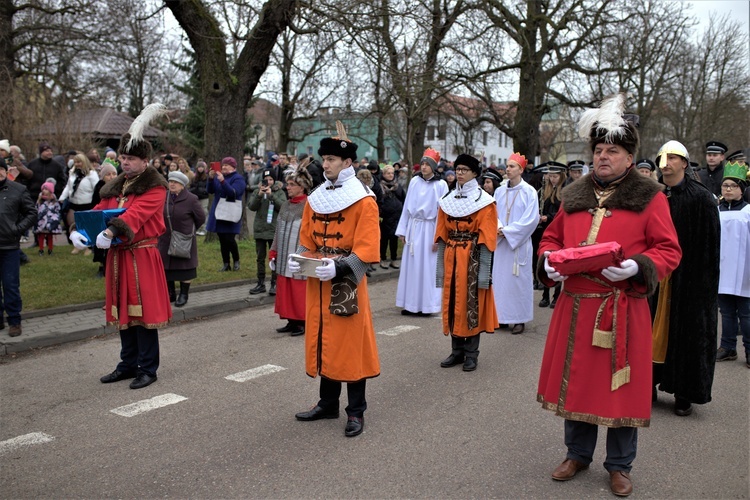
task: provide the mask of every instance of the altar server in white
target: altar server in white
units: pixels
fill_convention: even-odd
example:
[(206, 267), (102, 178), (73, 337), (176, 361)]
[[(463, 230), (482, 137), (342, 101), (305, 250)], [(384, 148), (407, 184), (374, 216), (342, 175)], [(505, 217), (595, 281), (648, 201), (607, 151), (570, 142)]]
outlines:
[(402, 315), (427, 315), (441, 311), (441, 289), (435, 287), (437, 260), (437, 246), (434, 241), (439, 200), (449, 191), (445, 181), (438, 178), (435, 173), (440, 159), (440, 153), (428, 147), (421, 160), (420, 173), (413, 178), (409, 184), (402, 212), (396, 232), (404, 245), (396, 299), (396, 306), (403, 308)]
[(511, 334), (522, 334), (525, 328), (525, 323), (533, 320), (533, 272), (532, 257), (533, 251), (531, 237), (539, 222), (539, 208), (537, 194), (533, 187), (522, 179), (522, 174), (527, 164), (526, 158), (518, 153), (513, 153), (507, 161), (506, 175), (507, 179), (493, 194), (497, 204), (498, 224), (498, 241), (494, 255), (492, 276), (495, 302), (499, 323), (511, 325)]

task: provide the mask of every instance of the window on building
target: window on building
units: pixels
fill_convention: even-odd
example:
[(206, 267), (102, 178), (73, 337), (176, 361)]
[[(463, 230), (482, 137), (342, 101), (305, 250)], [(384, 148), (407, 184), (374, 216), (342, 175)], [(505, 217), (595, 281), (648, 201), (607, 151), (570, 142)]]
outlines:
[(434, 140), (436, 131), (436, 127), (429, 125), (431, 126), (427, 126), (426, 137), (427, 140)]
[(391, 150), (390, 146), (386, 146), (385, 149), (385, 161), (389, 161), (391, 156)]
[(313, 154), (313, 148), (312, 146), (308, 146), (307, 149), (307, 154), (310, 156), (314, 155)]
[(446, 126), (444, 125), (439, 125), (437, 131), (438, 129), (438, 135), (437, 139), (440, 140), (445, 140), (446, 136)]
[(482, 131), (482, 138), (483, 138), (482, 142), (485, 147), (488, 143), (488, 132), (486, 131)]

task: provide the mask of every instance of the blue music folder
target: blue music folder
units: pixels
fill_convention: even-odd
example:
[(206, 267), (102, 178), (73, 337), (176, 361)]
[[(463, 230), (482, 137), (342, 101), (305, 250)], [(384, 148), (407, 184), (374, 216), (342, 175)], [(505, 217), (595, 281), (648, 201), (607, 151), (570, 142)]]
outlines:
[[(125, 212), (126, 208), (120, 208), (116, 209), (79, 211), (74, 213), (76, 228), (87, 240), (86, 244), (90, 247), (94, 246), (97, 236), (107, 228), (109, 220), (118, 216)], [(111, 244), (117, 244), (123, 241), (116, 237)]]

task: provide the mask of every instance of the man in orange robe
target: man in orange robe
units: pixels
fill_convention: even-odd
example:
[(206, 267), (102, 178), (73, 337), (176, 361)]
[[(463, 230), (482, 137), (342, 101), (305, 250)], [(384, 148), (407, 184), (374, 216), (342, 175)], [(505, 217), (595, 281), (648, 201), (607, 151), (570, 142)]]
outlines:
[[(367, 407), (365, 396), (366, 379), (379, 376), (380, 368), (365, 273), (368, 265), (379, 261), (379, 213), (374, 193), (355, 176), (352, 162), (356, 157), (357, 145), (347, 139), (341, 125), (340, 136), (322, 139), (318, 153), (322, 158), (326, 181), (310, 194), (302, 216), (299, 253), (314, 252), (322, 258), (322, 263), (307, 280), (305, 349), (306, 371), (310, 377), (321, 376), (320, 400), (311, 410), (296, 414), (297, 420), (308, 421), (324, 418), (338, 418), (341, 383), (346, 381), (348, 397), (346, 437), (360, 435), (364, 427), (363, 414)], [(294, 273), (301, 271), (297, 254), (291, 254), (288, 261), (288, 269)]]
[(454, 163), (458, 187), (440, 199), (435, 238), (438, 248), (437, 286), (443, 288), (442, 301), (442, 319), (444, 335), (452, 335), (452, 352), (440, 365), (445, 368), (462, 363), (464, 372), (476, 370), (480, 333), (484, 331), (493, 331), (498, 326), (498, 322), (491, 283), (491, 261), (496, 247), (498, 222), (495, 199), (480, 187), (476, 179), (481, 173), (481, 166), (478, 160), (469, 155), (461, 154)]
[[(580, 134), (589, 140), (594, 160), (593, 172), (563, 189), (561, 209), (546, 230), (539, 244), (538, 278), (546, 287), (564, 281), (562, 294), (552, 316), (541, 366), (537, 398), (543, 407), (564, 418), (566, 458), (552, 473), (553, 480), (568, 481), (591, 463), (596, 444), (599, 424), (607, 427), (606, 457), (604, 465), (610, 476), (610, 489), (617, 496), (627, 496), (633, 491), (629, 473), (636, 455), (638, 427), (649, 426), (651, 407), (651, 318), (646, 297), (653, 293), (659, 281), (679, 264), (681, 252), (666, 198), (657, 184), (641, 175), (631, 165), (640, 143), (636, 125), (623, 117), (624, 94), (605, 99), (600, 109), (588, 110), (581, 119)], [(549, 265), (546, 255), (554, 251), (606, 242), (619, 242), (625, 259), (618, 265), (565, 276)]]

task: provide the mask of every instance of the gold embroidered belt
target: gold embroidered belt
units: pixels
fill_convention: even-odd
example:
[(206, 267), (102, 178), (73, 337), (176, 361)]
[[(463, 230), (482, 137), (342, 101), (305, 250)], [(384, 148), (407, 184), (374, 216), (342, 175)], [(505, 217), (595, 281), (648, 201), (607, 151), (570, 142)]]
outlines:
[(127, 307), (128, 316), (143, 317), (143, 310), (135, 249), (152, 248), (157, 246), (157, 238), (150, 238), (128, 245), (119, 245), (110, 248), (110, 251), (114, 250), (113, 261), (114, 274), (112, 296), (111, 313), (114, 319), (119, 319), (119, 312), (118, 307), (120, 302), (119, 279), (119, 253), (128, 251), (132, 254), (134, 271), (137, 300), (137, 304), (128, 304)]
[[(574, 299), (574, 311), (577, 311), (581, 299), (601, 299), (601, 303), (598, 309), (594, 326), (592, 346), (612, 350), (612, 363), (611, 390), (613, 391), (630, 381), (630, 367), (627, 357), (627, 347), (629, 335), (627, 318), (628, 302), (629, 298), (645, 298), (646, 294), (640, 294), (630, 289), (623, 289), (615, 287), (596, 277), (586, 274), (581, 274), (581, 276), (606, 289), (606, 291), (586, 293), (578, 293), (565, 288), (563, 292)], [(571, 324), (571, 335), (575, 328), (576, 324)], [(572, 320), (576, 321), (575, 313)]]

